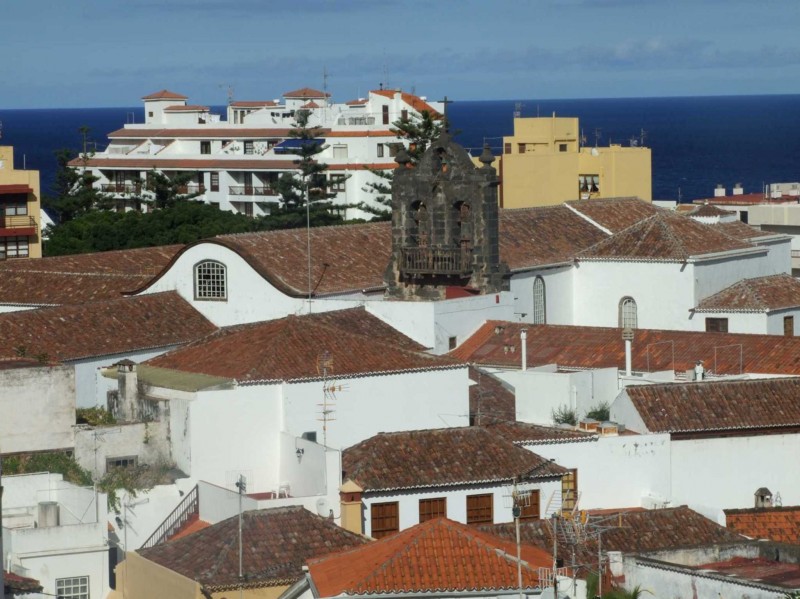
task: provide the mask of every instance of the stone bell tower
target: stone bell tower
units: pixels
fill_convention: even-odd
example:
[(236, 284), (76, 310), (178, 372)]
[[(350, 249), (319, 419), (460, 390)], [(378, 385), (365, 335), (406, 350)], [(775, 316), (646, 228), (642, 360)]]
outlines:
[(468, 153), (451, 139), (445, 131), (430, 146), (416, 166), (412, 168), (407, 153), (402, 149), (395, 157), (400, 166), (395, 170), (392, 191), (392, 254), (384, 276), (388, 299), (427, 300), (444, 299), (454, 288), (461, 294), (486, 294), (502, 291), (508, 269), (499, 259), (497, 184), (496, 170), (490, 165), (494, 159), (487, 146), (481, 156), (482, 168), (475, 167)]

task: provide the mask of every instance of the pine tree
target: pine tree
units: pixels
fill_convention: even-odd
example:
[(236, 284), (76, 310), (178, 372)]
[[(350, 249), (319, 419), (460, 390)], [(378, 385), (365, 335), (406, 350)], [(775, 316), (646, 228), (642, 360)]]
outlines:
[(83, 154), (78, 158), (82, 165), (76, 168), (69, 165), (77, 156), (73, 150), (64, 148), (55, 152), (58, 166), (52, 191), (52, 195), (46, 195), (43, 199), (44, 207), (55, 212), (60, 222), (65, 222), (96, 209), (102, 210), (111, 208), (114, 203), (112, 198), (94, 187), (94, 183), (98, 180), (86, 166), (92, 154)]

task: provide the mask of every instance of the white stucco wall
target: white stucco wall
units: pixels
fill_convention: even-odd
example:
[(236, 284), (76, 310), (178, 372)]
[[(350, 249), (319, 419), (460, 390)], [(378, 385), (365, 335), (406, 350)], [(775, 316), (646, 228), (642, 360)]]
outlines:
[(668, 499), (670, 492), (669, 470), (670, 466), (670, 438), (668, 434), (643, 435), (601, 436), (588, 441), (532, 444), (526, 444), (525, 448), (544, 457), (555, 459), (556, 463), (566, 468), (578, 470), (577, 480), (580, 497), (579, 505), (581, 509), (600, 509), (642, 506), (647, 496)]
[[(468, 390), (469, 384), (468, 371), (466, 367), (453, 369), (369, 376), (336, 380), (335, 384), (344, 387), (337, 394), (333, 406), (332, 422), (328, 422), (327, 447), (343, 449), (381, 432), (387, 432), (450, 427), (467, 426), (469, 413)], [(316, 431), (319, 444), (324, 442), (320, 412), (323, 395), (323, 381), (282, 384), (284, 431), (298, 436), (307, 431)], [(269, 387), (259, 386), (254, 388), (262, 391)]]
[[(363, 498), (364, 530), (366, 535), (371, 536), (371, 504), (397, 501), (401, 531), (419, 523), (419, 500), (446, 497), (447, 518), (466, 524), (467, 513), (466, 504), (467, 496), (492, 493), (493, 497), (493, 523), (513, 522), (513, 518), (511, 505), (509, 482), (502, 484), (480, 485), (404, 491), (376, 494), (365, 494)], [(540, 508), (539, 512), (543, 516), (550, 497), (561, 488), (560, 478), (521, 486), (519, 490), (539, 489)]]
[[(712, 295), (738, 282), (742, 279), (760, 277), (776, 274), (770, 262), (768, 249), (764, 248), (763, 253), (746, 254), (713, 260), (705, 260), (694, 264), (695, 290), (695, 305), (703, 299)], [(788, 270), (779, 272), (791, 272), (790, 267)]]
[(637, 432), (641, 434), (649, 432), (647, 427), (629, 397), (626, 390), (624, 388), (615, 400), (611, 403), (610, 410), (610, 417), (612, 421), (625, 425), (628, 430)]
[(768, 334), (768, 322), (766, 313), (745, 313), (723, 312), (698, 312), (689, 314), (688, 329), (696, 331), (706, 331), (706, 318), (728, 318), (728, 332), (733, 333), (756, 334)]
[(512, 275), (510, 289), (514, 297), (514, 310), (516, 318), (524, 322), (533, 323), (533, 284), (536, 277), (541, 276), (545, 284), (545, 324), (574, 325), (575, 318), (573, 311), (573, 269), (571, 265), (557, 268), (523, 272)]
[(771, 312), (766, 315), (766, 333), (774, 335), (784, 335), (784, 318), (789, 316), (793, 317), (793, 333), (796, 337), (800, 332), (800, 309), (788, 309)]
[(75, 375), (71, 366), (43, 366), (0, 370), (0, 453), (10, 453), (53, 450), (74, 447), (75, 399)]

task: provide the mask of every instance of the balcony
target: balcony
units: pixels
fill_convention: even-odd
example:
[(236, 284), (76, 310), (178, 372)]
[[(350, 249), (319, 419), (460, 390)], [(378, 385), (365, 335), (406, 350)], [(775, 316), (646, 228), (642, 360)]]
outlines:
[(406, 247), (401, 249), (401, 271), (405, 274), (438, 275), (448, 275), (469, 276), (472, 272), (472, 253), (470, 247), (445, 248), (435, 247)]
[(142, 183), (139, 182), (135, 183), (122, 183), (100, 184), (100, 190), (105, 193), (120, 194), (133, 194), (137, 195), (141, 193), (142, 189)]
[(269, 196), (276, 197), (280, 194), (271, 186), (256, 186), (234, 185), (228, 187), (228, 194), (231, 196), (247, 196), (260, 197)]
[(0, 237), (19, 236), (35, 236), (38, 232), (38, 225), (33, 216), (27, 215), (20, 215), (12, 216), (4, 215), (0, 217)]
[(204, 185), (196, 183), (189, 183), (189, 184), (178, 186), (175, 191), (179, 194), (201, 194), (205, 193), (206, 189)]

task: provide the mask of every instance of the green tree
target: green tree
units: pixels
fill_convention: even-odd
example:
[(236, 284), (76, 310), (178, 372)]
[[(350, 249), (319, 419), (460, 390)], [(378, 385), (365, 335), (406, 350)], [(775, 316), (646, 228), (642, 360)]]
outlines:
[(320, 138), (323, 130), (318, 126), (309, 126), (310, 111), (301, 109), (295, 113), (295, 122), (289, 133), (290, 137), (298, 141), (293, 146), (292, 153), (298, 157), (293, 161), (299, 173), (287, 172), (283, 173), (279, 179), (277, 184), (284, 208), (305, 208), (306, 201), (311, 204), (328, 200), (333, 196), (329, 193), (327, 179), (325, 175), (328, 165), (315, 158), (324, 150), (323, 142)]
[(200, 195), (199, 187), (195, 192), (187, 192), (189, 183), (194, 179), (192, 173), (179, 173), (169, 176), (159, 171), (152, 169), (147, 175), (145, 187), (146, 191), (150, 193), (150, 198), (142, 198), (146, 201), (151, 201), (154, 208), (159, 209), (163, 209), (173, 207), (178, 203), (191, 199)]
[[(398, 138), (398, 146), (407, 146), (407, 152), (413, 165), (417, 164), (433, 140), (440, 136), (443, 125), (437, 114), (427, 110), (422, 110), (419, 114), (413, 113), (394, 122), (391, 130)], [(378, 206), (373, 206), (364, 202), (359, 206), (364, 211), (375, 215), (378, 220), (391, 218), (391, 197), (393, 178), (393, 171), (369, 168), (370, 172), (379, 180), (368, 183), (363, 190), (375, 195)]]
[[(98, 180), (87, 167), (91, 154), (83, 154), (78, 157), (73, 150), (65, 148), (56, 151), (56, 159), (58, 166), (51, 194), (43, 196), (43, 205), (57, 215), (59, 222), (65, 222), (96, 209), (109, 209), (113, 204), (113, 199), (96, 188), (93, 184)], [(80, 166), (72, 167), (69, 163), (76, 160)]]

